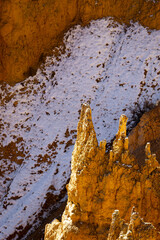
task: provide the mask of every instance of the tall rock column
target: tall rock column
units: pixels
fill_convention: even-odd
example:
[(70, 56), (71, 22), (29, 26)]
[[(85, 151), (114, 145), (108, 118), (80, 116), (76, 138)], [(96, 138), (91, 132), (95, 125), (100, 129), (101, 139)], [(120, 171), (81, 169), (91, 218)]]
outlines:
[[(50, 224), (46, 225), (45, 234), (45, 240), (102, 240), (106, 240), (108, 236), (111, 221), (116, 223), (110, 232), (110, 239), (115, 240), (124, 238), (118, 238), (123, 222), (116, 211), (112, 221), (112, 214), (116, 208), (119, 210), (123, 219), (129, 222), (131, 211), (134, 205), (145, 221), (153, 223), (155, 227), (159, 228), (160, 224), (160, 197), (159, 193), (160, 185), (160, 167), (155, 155), (150, 152), (150, 144), (148, 142), (145, 149), (146, 157), (144, 165), (140, 167), (133, 155), (130, 154), (128, 146), (129, 144), (126, 134), (126, 127), (127, 117), (124, 115), (120, 116), (119, 129), (111, 150), (109, 154), (106, 153), (106, 141), (102, 141), (98, 144), (92, 120), (90, 106), (83, 104), (81, 114), (77, 130), (77, 138), (72, 156), (71, 173), (71, 178), (67, 187), (68, 193), (68, 200), (67, 205), (63, 214), (61, 222), (55, 220)], [(129, 228), (127, 235), (128, 239), (133, 239), (128, 237), (130, 237), (131, 233)], [(134, 226), (131, 231), (134, 232)]]
[(96, 208), (99, 208), (99, 202), (94, 199), (95, 196), (100, 197), (99, 189), (97, 188), (99, 180), (99, 177), (103, 174), (104, 170), (105, 155), (106, 147), (106, 141), (102, 141), (98, 146), (98, 143), (92, 120), (90, 107), (86, 103), (82, 107), (81, 114), (77, 129), (77, 138), (72, 156), (71, 172), (71, 178), (69, 183), (67, 187), (68, 193), (68, 200), (66, 208), (63, 214), (61, 223), (56, 220), (50, 225), (46, 225), (45, 239), (58, 239), (56, 240), (65, 239), (74, 239), (78, 240), (83, 239), (91, 239), (90, 236), (91, 235), (95, 237), (97, 235), (96, 231), (97, 225), (94, 214)]

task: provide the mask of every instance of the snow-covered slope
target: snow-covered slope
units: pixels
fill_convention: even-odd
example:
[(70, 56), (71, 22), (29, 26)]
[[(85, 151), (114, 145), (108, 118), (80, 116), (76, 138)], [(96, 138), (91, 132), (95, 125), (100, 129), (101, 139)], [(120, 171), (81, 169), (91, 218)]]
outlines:
[[(128, 108), (134, 108), (137, 102), (142, 105), (146, 101), (152, 101), (154, 104), (160, 97), (160, 31), (148, 30), (136, 23), (128, 27), (119, 24), (110, 18), (94, 21), (92, 21), (90, 25), (85, 27), (77, 26), (66, 33), (64, 39), (64, 46), (57, 48), (53, 51), (53, 56), (47, 58), (46, 63), (39, 69), (34, 77), (30, 77), (23, 82), (17, 84), (13, 87), (6, 85), (1, 86), (0, 95), (1, 104), (0, 111), (1, 126), (0, 131), (1, 135), (0, 146), (1, 151), (0, 156), (0, 196), (1, 200), (0, 211), (0, 239), (5, 239), (16, 230), (18, 234), (27, 224), (32, 224), (45, 201), (47, 192), (51, 192), (57, 195), (64, 186), (70, 174), (70, 163), (73, 146), (76, 136), (76, 129), (79, 115), (79, 111), (83, 102), (89, 102), (93, 111), (93, 119), (98, 139), (99, 140), (106, 138), (108, 142), (113, 138), (117, 131), (119, 118), (122, 113), (126, 114), (131, 119), (131, 114)], [(17, 238), (15, 233), (14, 239)]]

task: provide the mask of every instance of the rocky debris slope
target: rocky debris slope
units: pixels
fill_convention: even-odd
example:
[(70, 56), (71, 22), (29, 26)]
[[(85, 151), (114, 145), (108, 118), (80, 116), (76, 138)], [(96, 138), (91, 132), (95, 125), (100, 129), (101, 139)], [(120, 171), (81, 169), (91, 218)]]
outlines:
[(120, 218), (119, 210), (115, 210), (113, 214), (112, 215), (112, 220), (110, 228), (109, 233), (107, 240), (159, 240), (160, 238), (160, 234), (151, 223), (145, 223), (141, 217), (140, 219), (139, 213), (136, 212), (134, 207), (132, 210), (129, 224), (125, 223), (125, 221), (124, 220)]
[(127, 117), (122, 115), (119, 122), (119, 130), (113, 143), (113, 147), (109, 154), (106, 154), (105, 147), (107, 141), (102, 141), (98, 144), (92, 120), (90, 107), (83, 104), (77, 130), (77, 138), (72, 156), (71, 177), (69, 184), (67, 185), (68, 197), (68, 202), (62, 217), (62, 221), (55, 220), (50, 224), (46, 225), (45, 234), (45, 240), (58, 239), (56, 240), (65, 239), (87, 239), (107, 239), (112, 213), (115, 209), (119, 209), (123, 219), (129, 222), (131, 209), (135, 206), (138, 211), (145, 221), (152, 222), (156, 228), (160, 227), (160, 177), (160, 166), (155, 155), (150, 152), (150, 144), (148, 142), (145, 149), (146, 157), (144, 166), (140, 169), (133, 155), (130, 155), (128, 148), (128, 137), (126, 137), (126, 129)]
[(59, 37), (65, 30), (74, 24), (78, 24), (80, 22), (84, 24), (88, 23), (90, 20), (110, 16), (116, 17), (120, 21), (127, 23), (131, 20), (138, 21), (143, 25), (153, 28), (160, 29), (160, 1), (151, 1), (143, 0), (139, 1), (135, 0), (118, 0), (115, 2), (111, 0), (86, 0), (65, 0), (61, 1), (57, 0), (52, 1), (44, 0), (32, 1), (34, 0), (26, 0), (22, 2), (15, 0), (6, 1), (0, 0), (0, 10), (1, 8), (0, 17), (0, 81), (6, 81), (12, 84), (21, 81), (26, 78), (26, 76), (35, 74), (39, 62), (43, 60), (45, 54), (55, 46), (59, 41), (60, 43)]

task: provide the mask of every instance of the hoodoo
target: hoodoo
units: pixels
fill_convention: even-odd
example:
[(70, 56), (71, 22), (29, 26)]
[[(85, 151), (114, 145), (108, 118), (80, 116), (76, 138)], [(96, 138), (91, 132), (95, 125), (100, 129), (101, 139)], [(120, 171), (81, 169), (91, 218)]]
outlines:
[[(144, 166), (139, 166), (134, 155), (131, 155), (128, 149), (128, 137), (126, 137), (126, 126), (127, 118), (124, 114), (120, 117), (119, 128), (116, 138), (113, 143), (112, 149), (108, 155), (105, 149), (106, 141), (101, 141), (99, 145), (96, 136), (92, 120), (90, 106), (83, 104), (77, 130), (77, 138), (72, 156), (71, 176), (70, 181), (67, 187), (68, 195), (68, 201), (61, 221), (55, 220), (50, 224), (46, 224), (45, 235), (45, 240), (72, 240), (92, 239), (106, 240), (123, 239), (159, 239), (159, 234), (158, 232), (160, 224), (160, 200), (159, 187), (160, 167), (155, 155), (150, 152), (150, 144), (148, 142), (145, 149), (146, 157)], [(146, 221), (152, 224), (144, 223), (135, 210), (133, 210), (134, 205), (142, 218)], [(128, 222), (130, 221), (129, 226), (120, 219), (119, 212), (123, 219)], [(131, 217), (129, 216), (132, 211)]]

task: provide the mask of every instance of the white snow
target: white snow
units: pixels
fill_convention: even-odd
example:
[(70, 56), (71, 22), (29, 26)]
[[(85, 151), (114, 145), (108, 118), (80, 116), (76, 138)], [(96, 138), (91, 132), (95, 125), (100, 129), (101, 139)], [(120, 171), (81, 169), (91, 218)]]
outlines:
[[(122, 113), (131, 118), (129, 107), (134, 107), (136, 102), (142, 104), (146, 100), (156, 103), (160, 96), (160, 31), (149, 30), (141, 26), (137, 23), (133, 24), (129, 27), (114, 22), (111, 18), (92, 21), (90, 25), (85, 27), (77, 26), (66, 33), (64, 38), (65, 52), (62, 46), (53, 50), (53, 56), (47, 57), (46, 62), (37, 72), (34, 77), (30, 77), (21, 83), (19, 83), (12, 87), (8, 85), (0, 90), (1, 98), (0, 113), (1, 123), (0, 134), (1, 132), (0, 141), (2, 146), (14, 150), (8, 155), (2, 151), (1, 155), (0, 168), (2, 173), (0, 176), (0, 193), (1, 201), (0, 210), (1, 214), (0, 219), (0, 239), (5, 239), (14, 232), (17, 227), (21, 226), (25, 227), (27, 223), (32, 224), (41, 207), (45, 201), (45, 196), (51, 185), (54, 185), (55, 189), (54, 194), (58, 194), (65, 184), (70, 174), (70, 163), (73, 147), (76, 137), (76, 129), (79, 115), (79, 111), (83, 102), (87, 102), (91, 104), (94, 125), (97, 133), (98, 140), (107, 139), (107, 143), (113, 138), (117, 131), (119, 118)], [(58, 57), (56, 52), (59, 52)]]

